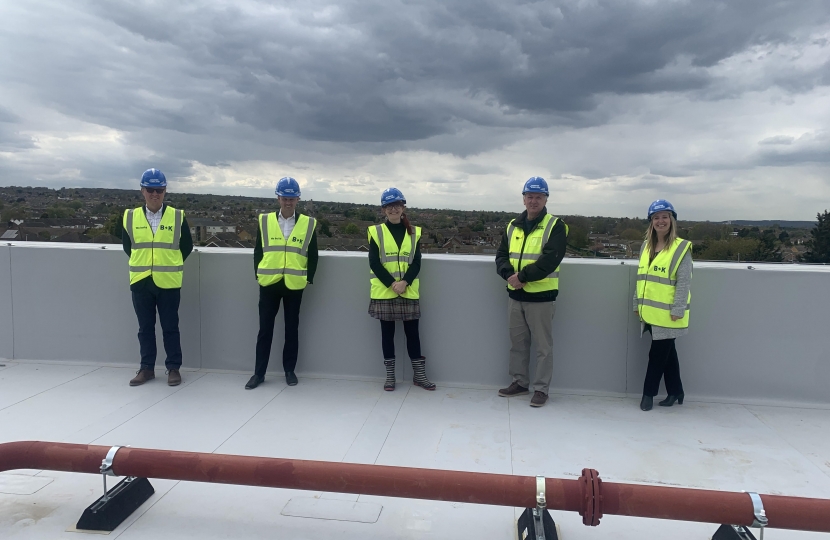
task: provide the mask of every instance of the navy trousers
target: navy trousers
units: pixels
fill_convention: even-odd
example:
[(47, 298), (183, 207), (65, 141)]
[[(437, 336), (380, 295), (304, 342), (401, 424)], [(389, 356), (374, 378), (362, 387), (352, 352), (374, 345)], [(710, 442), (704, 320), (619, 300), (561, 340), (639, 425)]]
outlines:
[(141, 364), (141, 369), (153, 370), (155, 365), (157, 352), (155, 329), (157, 311), (163, 334), (163, 341), (166, 354), (165, 367), (169, 370), (179, 370), (182, 363), (182, 353), (180, 339), (178, 310), (180, 303), (180, 289), (162, 289), (156, 286), (151, 276), (135, 284), (132, 290), (132, 298), (139, 325), (138, 339), (140, 344)]

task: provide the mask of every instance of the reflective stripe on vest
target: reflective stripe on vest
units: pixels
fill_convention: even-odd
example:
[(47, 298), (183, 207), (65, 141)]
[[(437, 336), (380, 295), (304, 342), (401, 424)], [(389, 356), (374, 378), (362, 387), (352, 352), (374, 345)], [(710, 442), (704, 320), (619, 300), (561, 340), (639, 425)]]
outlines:
[[(514, 269), (517, 273), (526, 266), (539, 260), (542, 254), (543, 249), (549, 240), (553, 229), (559, 219), (547, 213), (544, 218), (530, 234), (525, 238), (524, 230), (516, 226), (513, 219), (508, 225), (507, 231), (509, 258)], [(527, 282), (522, 290), (532, 293), (541, 292), (559, 289), (559, 278), (560, 268), (558, 267), (542, 280)], [(515, 290), (512, 286), (508, 285), (508, 289)], [(539, 239), (538, 246), (534, 240)], [(530, 240), (533, 245), (527, 245)], [(514, 235), (518, 232), (518, 237)]]
[(277, 211), (267, 214), (261, 214), (258, 219), (263, 252), (263, 258), (257, 268), (257, 281), (262, 286), (268, 286), (284, 280), (287, 288), (294, 290), (300, 290), (305, 288), (307, 284), (308, 250), (313, 233), (316, 226), (316, 219), (297, 213), (294, 227), (288, 238), (284, 238), (279, 224)]
[(179, 247), (184, 217), (184, 212), (165, 205), (163, 215), (156, 232), (153, 233), (143, 207), (125, 211), (123, 225), (130, 238), (131, 252), (129, 264), (130, 281), (131, 285), (151, 275), (157, 287), (165, 289), (178, 288), (182, 286), (184, 265), (182, 255)]
[(677, 238), (672, 245), (664, 249), (655, 256), (653, 260), (649, 261), (650, 255), (647, 247), (643, 250), (638, 267), (637, 284), (637, 307), (641, 320), (652, 325), (670, 328), (688, 328), (691, 300), (691, 293), (689, 292), (683, 317), (675, 321), (671, 320), (671, 310), (675, 300), (675, 296), (677, 280), (677, 270), (684, 255), (693, 248), (689, 241)]
[[(417, 244), (421, 236), (421, 227), (415, 227), (415, 235), (407, 233), (399, 248), (391, 233), (384, 223), (367, 228), (368, 240), (374, 240), (379, 249), (380, 262), (396, 281), (402, 280), (409, 267), (414, 261)], [(391, 287), (386, 287), (370, 269), (370, 298), (375, 299), (393, 299), (399, 296)], [(412, 283), (408, 284), (401, 297), (411, 299), (419, 299), (419, 280), (417, 277)]]

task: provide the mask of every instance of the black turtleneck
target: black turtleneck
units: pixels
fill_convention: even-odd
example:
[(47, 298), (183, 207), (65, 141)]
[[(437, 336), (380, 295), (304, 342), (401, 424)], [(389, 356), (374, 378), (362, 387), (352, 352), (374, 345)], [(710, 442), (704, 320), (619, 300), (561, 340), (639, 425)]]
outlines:
[[(380, 261), (379, 247), (372, 238), (370, 239), (369, 246), (369, 259), (370, 267), (376, 276), (386, 287), (390, 287), (395, 281), (391, 274), (385, 269)], [(416, 248), (413, 263), (410, 265), (403, 278), (407, 283), (411, 284), (418, 275), (421, 263), (421, 253), (419, 244), (416, 243)], [(406, 229), (402, 222), (396, 224), (392, 224), (387, 220), (385, 224), (395, 240), (399, 248), (402, 244), (407, 233)]]

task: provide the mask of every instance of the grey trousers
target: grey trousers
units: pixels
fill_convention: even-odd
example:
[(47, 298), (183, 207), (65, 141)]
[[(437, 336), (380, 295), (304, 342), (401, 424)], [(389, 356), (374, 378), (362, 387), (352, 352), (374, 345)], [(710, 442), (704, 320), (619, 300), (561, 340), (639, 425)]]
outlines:
[(514, 381), (523, 387), (530, 388), (531, 384), (529, 372), (531, 338), (536, 347), (536, 370), (532, 383), (533, 390), (549, 394), (549, 387), (552, 376), (553, 361), (552, 348), (552, 320), (556, 310), (555, 301), (545, 302), (521, 302), (508, 298), (508, 323), (511, 342), (509, 372)]

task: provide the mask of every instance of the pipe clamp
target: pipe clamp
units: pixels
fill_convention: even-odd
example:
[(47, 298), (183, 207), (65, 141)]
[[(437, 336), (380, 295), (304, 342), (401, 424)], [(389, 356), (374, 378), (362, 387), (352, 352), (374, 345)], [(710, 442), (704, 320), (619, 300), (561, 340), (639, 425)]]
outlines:
[(119, 449), (123, 447), (120, 446), (111, 447), (106, 456), (102, 461), (100, 471), (103, 475), (116, 476), (112, 469), (114, 457)]
[(767, 518), (762, 500), (759, 494), (755, 492), (748, 492), (753, 505), (754, 520), (751, 527), (762, 528), (768, 526), (768, 518)]

